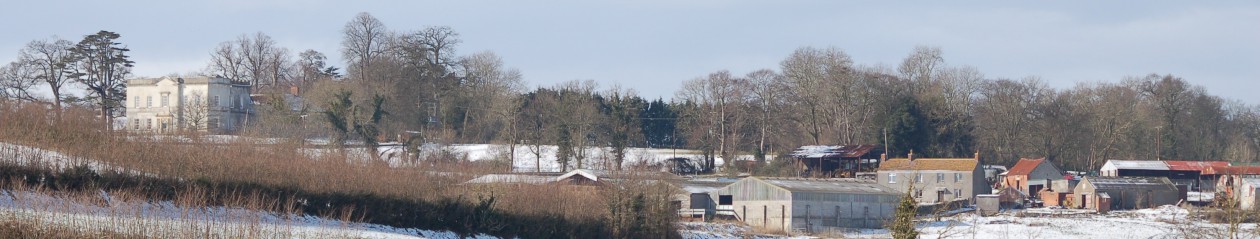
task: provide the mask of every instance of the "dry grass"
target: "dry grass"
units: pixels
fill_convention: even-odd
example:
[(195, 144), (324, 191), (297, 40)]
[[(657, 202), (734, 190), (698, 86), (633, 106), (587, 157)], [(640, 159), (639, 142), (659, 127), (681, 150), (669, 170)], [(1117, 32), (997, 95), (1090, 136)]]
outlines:
[(0, 237), (7, 238), (289, 238), (300, 237), (345, 238), (355, 236), (345, 234), (346, 224), (331, 228), (341, 230), (300, 230), (294, 226), (301, 224), (294, 203), (257, 195), (224, 195), (223, 205), (207, 205), (207, 198), (215, 197), (205, 190), (191, 190), (180, 193), (174, 201), (150, 202), (144, 192), (129, 190), (116, 191), (78, 192), (54, 191), (39, 187), (32, 188), (19, 184), (6, 184), (3, 203), (11, 204), (0, 211)]
[[(273, 144), (260, 144), (243, 140), (224, 143), (188, 142), (150, 135), (104, 130), (93, 112), (80, 109), (66, 109), (59, 118), (43, 107), (35, 104), (19, 105), (0, 103), (0, 141), (55, 151), (68, 156), (75, 162), (100, 162), (126, 171), (168, 180), (244, 183), (283, 188), (292, 188), (306, 192), (345, 195), (372, 195), (378, 198), (434, 202), (454, 200), (477, 204), (493, 196), (492, 208), (519, 218), (534, 218), (529, 220), (561, 220), (558, 225), (599, 225), (611, 220), (610, 208), (617, 208), (608, 201), (624, 195), (597, 190), (554, 185), (529, 186), (514, 188), (490, 187), (471, 187), (458, 184), (478, 175), (499, 170), (505, 167), (491, 163), (476, 163), (452, 159), (427, 159), (430, 163), (420, 163), (413, 166), (393, 167), (381, 161), (361, 160), (346, 152), (326, 153), (311, 158), (306, 152), (312, 146), (303, 144), (305, 140), (295, 139)], [(59, 169), (57, 165), (49, 165), (38, 160), (5, 160), (1, 163), (28, 163), (20, 166)], [(660, 198), (668, 198), (668, 192), (640, 190), (634, 192)], [(191, 204), (206, 203), (216, 197), (186, 199)], [(291, 210), (280, 205), (265, 205), (273, 212)], [(537, 229), (582, 233), (566, 226), (550, 229)], [(182, 138), (200, 139), (200, 135), (188, 134)], [(258, 195), (239, 195), (241, 201)], [(668, 205), (667, 199), (662, 202), (652, 200), (653, 204)], [(39, 158), (45, 155), (29, 154), (23, 157)], [(652, 220), (669, 220), (656, 214)], [(326, 211), (341, 211), (352, 209), (337, 208)], [(597, 227), (589, 230), (603, 231)]]

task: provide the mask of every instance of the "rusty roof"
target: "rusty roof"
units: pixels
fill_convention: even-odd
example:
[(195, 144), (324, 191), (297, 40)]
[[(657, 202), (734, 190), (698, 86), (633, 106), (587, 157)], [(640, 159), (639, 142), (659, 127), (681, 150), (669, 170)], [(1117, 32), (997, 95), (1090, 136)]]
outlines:
[(1029, 174), (1042, 163), (1045, 162), (1045, 158), (1033, 159), (1025, 159), (1021, 158), (1007, 173), (1009, 175), (1027, 175)]
[(802, 158), (857, 158), (867, 154), (873, 150), (879, 148), (879, 145), (868, 144), (864, 145), (812, 145), (802, 146), (794, 151), (792, 154), (793, 157)]
[(917, 158), (913, 160), (902, 158), (890, 159), (881, 163), (879, 170), (938, 170), (961, 171), (971, 171), (975, 170), (979, 160), (972, 158)]
[(1201, 172), (1210, 167), (1226, 167), (1232, 165), (1228, 162), (1224, 161), (1164, 161), (1168, 166), (1169, 169), (1175, 171), (1197, 171)]
[(1202, 171), (1202, 175), (1260, 175), (1260, 166), (1210, 166)]

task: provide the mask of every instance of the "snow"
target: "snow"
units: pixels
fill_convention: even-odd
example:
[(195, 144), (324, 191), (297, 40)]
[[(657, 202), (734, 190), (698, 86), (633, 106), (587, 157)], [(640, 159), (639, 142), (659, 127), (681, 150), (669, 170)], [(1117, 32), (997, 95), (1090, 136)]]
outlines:
[[(142, 233), (148, 236), (181, 236), (195, 235), (204, 236), (201, 232), (214, 232), (218, 237), (237, 238), (460, 238), (457, 234), (447, 231), (438, 231), (397, 228), (382, 225), (339, 221), (304, 215), (286, 215), (228, 207), (181, 207), (169, 201), (157, 202), (147, 202), (143, 200), (123, 200), (103, 192), (90, 204), (77, 199), (68, 199), (34, 191), (15, 191), (5, 190), (0, 192), (0, 220), (13, 220), (48, 225), (56, 225), (60, 228), (125, 233)], [(487, 235), (479, 235), (473, 238), (495, 238)]]
[[(1188, 209), (1167, 205), (1158, 208), (1127, 211), (1116, 211), (1100, 215), (1088, 210), (1072, 209), (1047, 209), (1043, 208), (1023, 210), (1003, 213), (992, 217), (982, 217), (972, 213), (964, 213), (944, 218), (938, 222), (925, 217), (918, 227), (921, 232), (921, 238), (938, 238), (942, 237), (965, 238), (1182, 238), (1181, 229), (1194, 228), (1210, 230), (1222, 229), (1227, 225), (1210, 223), (1197, 219), (1190, 219)], [(865, 229), (846, 234), (846, 238), (889, 238), (889, 232), (885, 229)], [(1245, 224), (1243, 228), (1254, 229), (1256, 224)]]
[(681, 222), (679, 231), (683, 238), (688, 239), (725, 239), (748, 238), (754, 238), (767, 239), (774, 238), (795, 239), (814, 238), (805, 236), (790, 236), (782, 235), (760, 234), (753, 232), (751, 227), (734, 223), (715, 223), (693, 222)]
[(102, 162), (90, 159), (65, 155), (58, 152), (15, 144), (0, 142), (0, 161), (16, 165), (43, 166), (53, 169), (66, 169), (76, 167), (81, 165), (85, 165), (94, 170), (99, 172), (103, 170), (112, 168)]
[[(444, 150), (457, 155), (461, 155), (471, 161), (492, 160), (509, 160), (508, 155), (514, 155), (513, 167), (515, 171), (524, 172), (542, 171), (547, 172), (560, 172), (561, 168), (556, 155), (557, 147), (548, 145), (537, 147), (526, 145), (516, 145), (516, 150), (512, 154), (510, 145), (480, 144), (457, 144), (441, 146), (431, 146), (421, 150)], [(698, 159), (703, 158), (699, 151), (691, 150), (658, 149), (650, 148), (627, 148), (623, 167), (629, 167), (633, 165), (655, 165), (663, 163), (668, 159), (676, 157)], [(613, 157), (612, 149), (604, 147), (592, 147), (585, 150), (587, 157), (586, 162), (583, 168), (594, 169), (607, 169), (604, 164), (612, 165)], [(382, 155), (401, 155), (402, 146), (385, 146), (381, 148)], [(738, 155), (737, 160), (754, 160), (754, 155)], [(720, 166), (726, 162), (723, 158), (719, 157), (715, 159), (715, 165)], [(569, 168), (575, 168), (577, 162), (570, 162)]]

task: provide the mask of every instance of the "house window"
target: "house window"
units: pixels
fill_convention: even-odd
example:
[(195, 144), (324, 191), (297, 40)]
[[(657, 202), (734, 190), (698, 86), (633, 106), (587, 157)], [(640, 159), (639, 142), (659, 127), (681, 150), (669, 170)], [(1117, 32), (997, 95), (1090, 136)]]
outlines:
[(917, 198), (922, 197), (923, 193), (923, 191), (921, 190), (915, 190), (914, 194), (914, 198), (915, 197)]
[(213, 117), (208, 120), (208, 129), (217, 129), (219, 126), (219, 119)]
[(151, 96), (147, 96), (146, 99), (146, 107), (153, 107), (153, 97)]
[(962, 174), (960, 173), (955, 173), (954, 176), (954, 182), (960, 182), (962, 178)]
[(719, 200), (718, 204), (721, 205), (733, 205), (733, 196), (731, 195), (719, 195)]
[[(133, 99), (134, 102), (133, 105), (134, 108), (140, 108), (140, 101), (141, 101), (139, 96), (134, 96)], [(138, 123), (137, 124), (138, 126)]]
[(167, 94), (163, 93), (160, 99), (160, 106), (163, 107), (167, 107), (169, 106), (168, 101), (169, 103), (169, 94)]
[(895, 173), (889, 173), (888, 176), (888, 182), (889, 184), (893, 184), (896, 183), (896, 178), (897, 174)]
[(937, 176), (937, 183), (943, 183), (945, 180), (944, 173), (938, 173)]
[(961, 190), (962, 189), (954, 189), (954, 194), (956, 198), (960, 198), (962, 197)]
[(219, 96), (212, 96), (210, 102), (210, 106), (213, 107), (218, 107), (219, 105)]
[[(139, 130), (140, 128), (140, 119), (135, 119), (131, 122), (133, 122), (133, 130)], [(137, 99), (139, 98), (137, 97), (136, 97)], [(137, 103), (136, 103), (137, 105), (139, 104)]]
[(917, 174), (915, 174), (915, 182), (918, 183), (924, 183), (923, 178), (921, 173)]
[(145, 128), (148, 129), (152, 129), (153, 125), (152, 124), (152, 119), (145, 119)]

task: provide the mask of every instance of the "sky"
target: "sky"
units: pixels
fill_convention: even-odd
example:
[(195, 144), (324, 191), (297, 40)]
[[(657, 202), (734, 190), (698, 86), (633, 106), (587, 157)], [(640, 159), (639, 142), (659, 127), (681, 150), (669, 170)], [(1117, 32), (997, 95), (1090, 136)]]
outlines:
[(799, 47), (837, 47), (850, 54), (857, 64), (895, 67), (917, 46), (941, 47), (947, 66), (974, 66), (991, 79), (1036, 76), (1060, 90), (1091, 82), (1117, 82), (1128, 76), (1173, 74), (1204, 88), (1211, 94), (1260, 106), (1260, 99), (1260, 41), (1260, 1), (1146, 1), (1136, 2), (1062, 1), (1029, 3), (1010, 1), (659, 1), (420, 1), (244, 0), (192, 1), (45, 1), (4, 1), (0, 16), (5, 34), (0, 35), (0, 62), (12, 61), (28, 41), (56, 36), (74, 41), (100, 30), (115, 31), (131, 50), (135, 76), (158, 76), (204, 70), (214, 46), (244, 34), (263, 32), (294, 53), (310, 49), (325, 53), (336, 66), (345, 67), (340, 55), (341, 29), (359, 12), (369, 12), (393, 31), (408, 32), (431, 26), (450, 26), (461, 35), (457, 55), (491, 51), (502, 57), (506, 65), (520, 70), (531, 87), (544, 87), (571, 80), (595, 80), (602, 87), (617, 86), (634, 89), (644, 98), (671, 98), (684, 81), (724, 69), (738, 75), (760, 69), (779, 69), (779, 63)]

